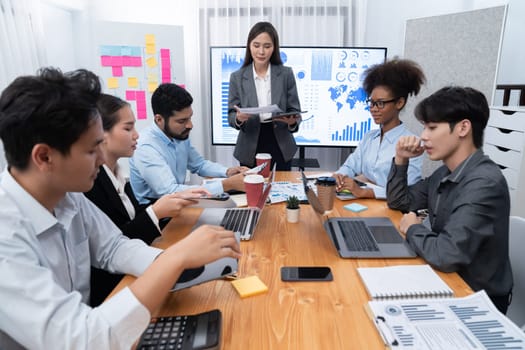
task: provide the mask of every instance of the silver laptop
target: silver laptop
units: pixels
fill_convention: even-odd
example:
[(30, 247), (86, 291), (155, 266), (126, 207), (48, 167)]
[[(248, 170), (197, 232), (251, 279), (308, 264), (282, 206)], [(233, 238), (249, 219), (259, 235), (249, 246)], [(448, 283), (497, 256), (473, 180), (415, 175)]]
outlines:
[(416, 257), (415, 253), (409, 246), (404, 239), (399, 233), (389, 218), (385, 217), (350, 217), (328, 218), (324, 217), (324, 210), (316, 194), (309, 186), (306, 177), (302, 174), (303, 183), (306, 196), (314, 211), (322, 217), (324, 227), (339, 254), (343, 258), (407, 258)]
[(195, 226), (199, 226), (204, 224), (219, 225), (229, 230), (240, 233), (240, 240), (249, 240), (252, 238), (264, 207), (268, 199), (272, 184), (275, 178), (275, 164), (274, 164), (271, 181), (265, 185), (261, 196), (256, 206), (254, 207), (236, 208), (205, 208), (202, 212)]

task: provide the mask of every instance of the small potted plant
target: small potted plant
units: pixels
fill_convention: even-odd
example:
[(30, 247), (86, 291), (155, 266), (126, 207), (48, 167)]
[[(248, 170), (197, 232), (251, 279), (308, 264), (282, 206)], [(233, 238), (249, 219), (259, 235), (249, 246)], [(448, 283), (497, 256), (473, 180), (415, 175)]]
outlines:
[(295, 223), (298, 222), (299, 218), (300, 207), (299, 206), (299, 200), (297, 196), (293, 195), (292, 195), (288, 197), (286, 201), (287, 221), (291, 223)]

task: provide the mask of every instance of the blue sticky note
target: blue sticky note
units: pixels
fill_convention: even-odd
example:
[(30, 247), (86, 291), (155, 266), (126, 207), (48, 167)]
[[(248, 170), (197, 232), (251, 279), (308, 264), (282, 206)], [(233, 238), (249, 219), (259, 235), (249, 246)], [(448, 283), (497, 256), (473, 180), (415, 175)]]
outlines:
[(368, 207), (357, 203), (352, 203), (344, 206), (345, 209), (355, 212), (360, 212), (365, 210), (369, 208)]

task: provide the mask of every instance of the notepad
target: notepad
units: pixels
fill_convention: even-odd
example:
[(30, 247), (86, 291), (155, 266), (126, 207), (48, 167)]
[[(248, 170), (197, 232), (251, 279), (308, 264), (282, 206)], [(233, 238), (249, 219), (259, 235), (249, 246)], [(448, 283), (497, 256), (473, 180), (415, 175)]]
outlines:
[(242, 299), (244, 298), (264, 293), (268, 291), (268, 287), (260, 280), (258, 276), (254, 275), (249, 277), (238, 279), (231, 282), (234, 287)]
[(363, 267), (357, 268), (359, 274), (370, 296), (375, 300), (384, 300), (406, 298), (430, 298), (453, 297), (454, 295), (452, 290), (437, 274), (429, 265), (401, 265), (399, 266), (377, 267)]

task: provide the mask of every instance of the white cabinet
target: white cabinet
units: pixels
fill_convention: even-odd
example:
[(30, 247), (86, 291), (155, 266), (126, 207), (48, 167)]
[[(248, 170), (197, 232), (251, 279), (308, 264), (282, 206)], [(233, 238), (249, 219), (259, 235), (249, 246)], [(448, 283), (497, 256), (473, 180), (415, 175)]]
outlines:
[(484, 152), (495, 162), (500, 166), (505, 177), (508, 183), (511, 200), (511, 215), (525, 217), (525, 112), (525, 107), (511, 106), (491, 106), (490, 116), (484, 137)]

